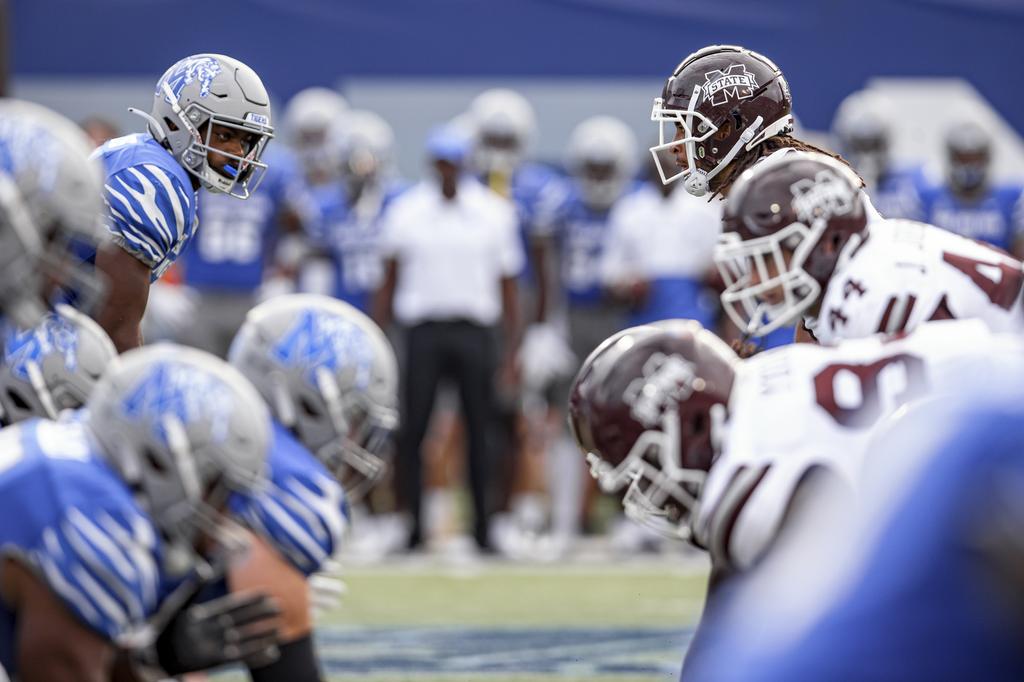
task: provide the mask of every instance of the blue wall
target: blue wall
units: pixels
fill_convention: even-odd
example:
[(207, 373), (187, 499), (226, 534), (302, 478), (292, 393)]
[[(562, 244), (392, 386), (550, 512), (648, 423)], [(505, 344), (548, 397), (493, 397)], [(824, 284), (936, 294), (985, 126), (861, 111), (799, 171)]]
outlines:
[[(967, 78), (1019, 132), (1024, 132), (1024, 0), (761, 0), (469, 0), (13, 0), (13, 75), (157, 76), (179, 56), (209, 50), (233, 55), (252, 65), (278, 97), (287, 97), (305, 86), (335, 83), (347, 76), (665, 76), (690, 51), (713, 42), (739, 43), (763, 52), (778, 62), (790, 80), (798, 114), (809, 128), (826, 128), (840, 99), (873, 76), (957, 76)], [(395, 92), (395, 106), (414, 105)]]

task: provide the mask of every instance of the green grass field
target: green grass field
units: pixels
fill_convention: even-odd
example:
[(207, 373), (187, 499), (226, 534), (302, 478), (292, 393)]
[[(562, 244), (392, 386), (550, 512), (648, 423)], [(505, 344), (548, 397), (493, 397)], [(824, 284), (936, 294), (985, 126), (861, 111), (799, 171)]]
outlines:
[[(702, 607), (706, 577), (702, 568), (675, 558), (609, 565), (524, 565), (489, 563), (457, 568), (422, 560), (410, 560), (397, 564), (349, 570), (345, 576), (350, 591), (342, 607), (317, 625), (321, 654), (330, 680), (359, 680), (363, 682), (430, 682), (479, 680), (483, 682), (559, 682), (593, 680), (608, 682), (665, 682), (676, 679), (687, 633), (695, 623)], [(225, 681), (243, 678), (234, 673), (217, 678)]]

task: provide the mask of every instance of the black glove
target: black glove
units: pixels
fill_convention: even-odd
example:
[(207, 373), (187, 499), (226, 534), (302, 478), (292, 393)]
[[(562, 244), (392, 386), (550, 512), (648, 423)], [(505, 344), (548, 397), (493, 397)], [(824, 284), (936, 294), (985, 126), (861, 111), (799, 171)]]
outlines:
[(193, 603), (175, 614), (156, 640), (155, 649), (158, 662), (166, 673), (173, 675), (204, 670), (239, 661), (250, 667), (264, 666), (276, 660), (279, 655), (280, 634), (276, 620), (281, 610), (270, 598), (263, 594), (240, 593), (232, 594), (204, 603)]

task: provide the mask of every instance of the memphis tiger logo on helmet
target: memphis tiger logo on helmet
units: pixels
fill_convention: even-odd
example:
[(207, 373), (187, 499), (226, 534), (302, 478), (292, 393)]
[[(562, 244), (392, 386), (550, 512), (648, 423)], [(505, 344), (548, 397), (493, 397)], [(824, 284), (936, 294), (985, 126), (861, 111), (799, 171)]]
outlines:
[[(213, 81), (222, 71), (220, 63), (214, 58), (207, 56), (194, 56), (183, 59), (169, 69), (157, 84), (156, 94), (164, 94), (165, 101), (169, 103), (177, 100), (185, 86), (197, 80), (200, 84), (199, 95), (205, 97), (209, 96)], [(169, 98), (163, 89), (165, 84), (173, 95), (174, 99)]]

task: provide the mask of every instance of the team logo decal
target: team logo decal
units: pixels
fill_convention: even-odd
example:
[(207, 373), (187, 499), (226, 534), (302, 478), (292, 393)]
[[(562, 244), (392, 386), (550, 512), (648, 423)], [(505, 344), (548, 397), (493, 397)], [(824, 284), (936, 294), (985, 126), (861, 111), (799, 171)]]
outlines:
[(731, 99), (741, 100), (751, 98), (757, 85), (754, 75), (748, 72), (744, 64), (734, 64), (723, 70), (715, 70), (705, 74), (706, 81), (703, 88), (706, 97), (716, 106), (725, 104)]
[(791, 187), (793, 197), (793, 206), (799, 220), (808, 224), (817, 219), (827, 219), (832, 216), (846, 214), (853, 208), (856, 197), (847, 183), (844, 182), (830, 170), (821, 170), (813, 179), (807, 178), (794, 183)]
[(14, 375), (24, 380), (29, 380), (28, 363), (40, 364), (44, 359), (52, 354), (58, 354), (63, 360), (66, 369), (73, 373), (77, 368), (77, 332), (72, 324), (58, 315), (50, 313), (42, 324), (33, 329), (12, 335), (7, 342), (6, 362)]
[(272, 350), (273, 356), (285, 366), (308, 368), (308, 379), (315, 383), (315, 369), (323, 367), (336, 373), (344, 369), (351, 372), (353, 385), (360, 389), (366, 389), (369, 385), (372, 372), (373, 354), (366, 332), (350, 320), (318, 311), (308, 310), (303, 313), (295, 325)]
[[(185, 59), (177, 63), (166, 73), (157, 86), (157, 92), (163, 92), (163, 86), (165, 82), (177, 100), (184, 87), (198, 80), (200, 87), (200, 97), (205, 97), (209, 95), (212, 82), (222, 69), (218, 61), (212, 57), (194, 57)], [(165, 100), (169, 102), (165, 94)]]
[(634, 418), (648, 426), (656, 425), (660, 419), (664, 408), (667, 404), (676, 403), (692, 393), (695, 376), (693, 364), (676, 355), (667, 355), (660, 353), (655, 353), (647, 360), (642, 369), (642, 376), (632, 381), (627, 388), (624, 396)]
[(233, 411), (233, 394), (229, 386), (208, 372), (190, 366), (172, 362), (163, 362), (156, 365), (122, 403), (122, 411), (128, 417), (148, 421), (152, 426), (156, 436), (166, 443), (165, 419), (174, 418), (186, 428), (195, 423), (205, 421), (213, 426), (212, 440), (222, 442), (227, 438), (228, 423)]

